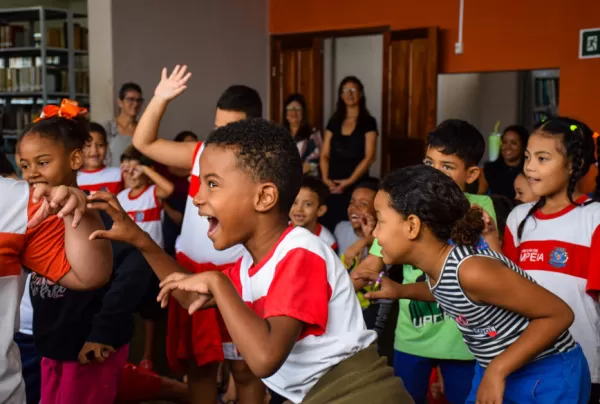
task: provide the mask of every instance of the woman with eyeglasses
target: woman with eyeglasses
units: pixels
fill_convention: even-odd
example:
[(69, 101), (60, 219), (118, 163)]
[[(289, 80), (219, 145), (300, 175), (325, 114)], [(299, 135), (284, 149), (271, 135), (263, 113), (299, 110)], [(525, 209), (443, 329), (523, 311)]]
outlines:
[(377, 122), (367, 109), (363, 85), (357, 77), (349, 76), (341, 81), (338, 91), (338, 98), (336, 110), (328, 123), (325, 133), (320, 161), (320, 166), (322, 179), (332, 192), (327, 204), (327, 212), (322, 219), (322, 223), (332, 230), (340, 222), (347, 219), (347, 211), (354, 185), (369, 176), (369, 170), (375, 159), (377, 136)]
[(142, 89), (137, 83), (129, 82), (122, 85), (119, 91), (118, 103), (119, 109), (119, 115), (115, 118), (106, 124), (106, 128), (108, 143), (108, 149), (106, 159), (106, 165), (112, 167), (118, 167), (121, 165), (120, 158), (126, 148), (132, 144), (132, 137), (138, 122), (138, 116), (144, 101), (142, 97)]
[(303, 173), (318, 177), (319, 175), (320, 152), (322, 145), (322, 140), (321, 133), (310, 125), (307, 112), (305, 98), (298, 92), (287, 97), (284, 104), (284, 119), (283, 126), (289, 130), (297, 145), (303, 164)]

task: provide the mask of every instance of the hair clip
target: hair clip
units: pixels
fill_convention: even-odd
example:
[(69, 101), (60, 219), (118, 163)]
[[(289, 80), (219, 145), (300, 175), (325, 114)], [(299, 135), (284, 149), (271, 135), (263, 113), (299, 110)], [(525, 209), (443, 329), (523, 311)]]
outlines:
[(578, 126), (574, 124), (570, 126), (570, 130), (573, 132), (577, 130), (578, 128)]
[(79, 105), (76, 101), (68, 99), (63, 99), (60, 106), (54, 105), (47, 105), (43, 108), (39, 117), (32, 122), (36, 123), (42, 120), (58, 116), (59, 117), (69, 119), (73, 119), (79, 116), (87, 115), (87, 109), (79, 106)]

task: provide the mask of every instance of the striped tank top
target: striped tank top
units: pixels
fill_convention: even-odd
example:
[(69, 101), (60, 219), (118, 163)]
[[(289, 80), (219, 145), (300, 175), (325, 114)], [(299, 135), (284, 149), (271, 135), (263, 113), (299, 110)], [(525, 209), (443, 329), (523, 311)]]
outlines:
[[(428, 281), (430, 289), (440, 308), (454, 318), (466, 344), (481, 366), (486, 367), (497, 356), (506, 350), (510, 345), (516, 341), (529, 324), (529, 319), (518, 314), (496, 306), (475, 303), (466, 296), (460, 285), (458, 278), (458, 271), (462, 263), (470, 257), (481, 256), (498, 260), (525, 278), (534, 281), (531, 277), (505, 257), (491, 250), (479, 250), (471, 246), (457, 246), (451, 250), (442, 269), (438, 282), (433, 288)], [(552, 346), (539, 354), (535, 359), (536, 360), (561, 352), (565, 352), (575, 347), (575, 342), (570, 333), (566, 330)]]

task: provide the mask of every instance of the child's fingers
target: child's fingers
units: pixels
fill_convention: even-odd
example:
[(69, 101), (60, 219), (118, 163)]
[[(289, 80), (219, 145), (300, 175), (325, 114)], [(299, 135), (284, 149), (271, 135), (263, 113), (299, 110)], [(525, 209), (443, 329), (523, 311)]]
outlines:
[(99, 239), (109, 239), (111, 238), (107, 235), (111, 233), (110, 232), (106, 230), (98, 230), (90, 234), (89, 239), (91, 241)]
[(207, 295), (200, 295), (198, 299), (197, 299), (190, 305), (188, 309), (188, 313), (191, 315), (196, 311), (200, 309), (209, 301), (211, 297)]
[(168, 76), (167, 75), (167, 68), (165, 67), (163, 67), (161, 71), (161, 81), (164, 80), (166, 80)]

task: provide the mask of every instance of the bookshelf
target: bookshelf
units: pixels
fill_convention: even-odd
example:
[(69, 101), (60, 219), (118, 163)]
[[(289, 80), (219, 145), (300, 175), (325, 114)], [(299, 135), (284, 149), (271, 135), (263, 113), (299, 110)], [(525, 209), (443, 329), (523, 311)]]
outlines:
[(0, 8), (0, 147), (14, 162), (14, 153), (17, 137), (31, 121), (37, 117), (46, 103), (59, 103), (62, 98), (72, 98), (89, 108), (88, 32), (86, 27), (87, 15), (73, 11), (46, 7)]
[(532, 91), (534, 123), (538, 123), (546, 119), (551, 116), (557, 116), (559, 107), (559, 77), (560, 73), (559, 70), (534, 70), (532, 73)]

